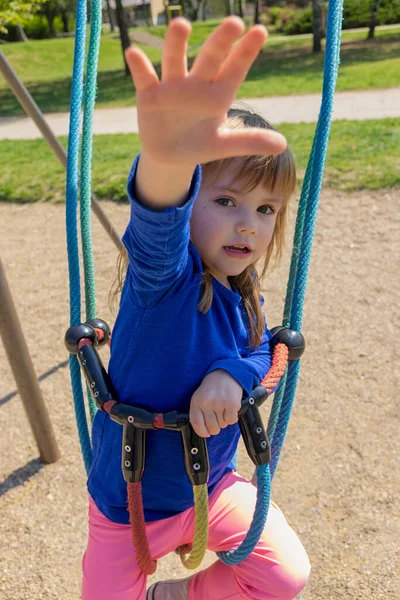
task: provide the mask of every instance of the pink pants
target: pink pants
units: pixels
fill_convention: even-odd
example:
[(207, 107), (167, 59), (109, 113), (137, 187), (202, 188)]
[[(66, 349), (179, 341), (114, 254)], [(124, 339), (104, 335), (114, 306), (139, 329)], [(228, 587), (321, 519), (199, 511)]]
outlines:
[[(276, 504), (271, 503), (264, 532), (254, 551), (247, 559), (237, 566), (227, 566), (218, 560), (208, 568), (194, 575), (190, 581), (189, 600), (291, 600), (298, 595), (308, 580), (310, 567), (307, 555), (301, 543)], [(83, 559), (83, 577), (82, 600), (144, 600), (146, 592), (146, 577), (138, 568), (132, 543), (130, 526), (114, 523), (104, 516), (90, 498), (89, 515), (89, 535), (88, 546)], [(235, 471), (223, 477), (209, 498), (209, 533), (208, 548), (213, 551), (226, 551), (237, 547), (246, 535), (253, 515), (256, 498), (256, 488), (248, 481), (240, 477)], [(156, 559), (163, 557), (181, 545), (192, 542), (194, 526), (194, 509), (189, 509), (178, 515), (164, 520), (148, 523), (146, 527), (151, 555)]]

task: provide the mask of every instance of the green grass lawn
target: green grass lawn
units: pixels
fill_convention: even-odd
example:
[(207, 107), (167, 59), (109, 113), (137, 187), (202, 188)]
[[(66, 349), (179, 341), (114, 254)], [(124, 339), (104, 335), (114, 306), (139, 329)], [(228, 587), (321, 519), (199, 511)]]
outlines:
[[(362, 189), (377, 189), (400, 186), (400, 155), (398, 149), (398, 141), (400, 137), (400, 119), (353, 121), (337, 121), (333, 123), (324, 182), (327, 186), (340, 190), (351, 191)], [(64, 201), (65, 173), (43, 139), (24, 141), (0, 141), (0, 148), (0, 201), (31, 202), (43, 200)], [(123, 201), (127, 198), (125, 191), (127, 176), (133, 159), (139, 148), (139, 139), (137, 134), (94, 136), (93, 181), (93, 189), (98, 197)], [(296, 158), (300, 182), (304, 171), (310, 149), (315, 126), (311, 124), (283, 124), (280, 129), (286, 136)], [(66, 146), (66, 138), (61, 138), (62, 143)]]
[[(313, 55), (310, 51), (311, 39), (278, 40), (272, 36), (250, 71), (238, 94), (238, 98), (244, 98), (316, 92), (321, 90), (323, 55)], [(73, 38), (61, 38), (3, 45), (1, 49), (9, 60), (16, 72), (26, 85), (43, 112), (69, 111), (71, 79), (73, 56)], [(400, 29), (378, 31), (376, 40), (365, 42), (365, 33), (344, 33), (337, 90), (348, 90), (393, 87), (400, 84)], [(127, 106), (135, 103), (135, 92), (130, 78), (124, 75), (119, 39), (117, 35), (105, 34), (102, 39), (99, 66), (97, 107)], [(0, 76), (0, 116), (22, 115), (23, 111), (2, 78)], [(198, 24), (194, 29), (190, 44), (195, 45), (204, 40), (205, 34), (217, 25), (215, 21)], [(146, 52), (159, 70), (161, 53), (159, 48), (144, 46)], [(164, 29), (160, 26), (148, 30), (162, 36)], [(192, 61), (199, 49), (191, 51)]]

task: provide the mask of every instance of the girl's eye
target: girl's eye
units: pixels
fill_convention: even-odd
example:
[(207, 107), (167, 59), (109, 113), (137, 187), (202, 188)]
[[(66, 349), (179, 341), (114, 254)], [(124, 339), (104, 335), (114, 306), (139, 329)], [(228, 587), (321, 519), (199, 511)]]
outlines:
[(274, 210), (271, 206), (265, 205), (262, 206), (257, 210), (263, 214), (269, 215), (270, 214), (274, 214), (275, 211)]
[[(226, 197), (216, 198), (216, 203), (222, 206), (233, 206), (234, 204), (232, 200), (232, 199)], [(232, 204), (229, 204), (230, 203)]]

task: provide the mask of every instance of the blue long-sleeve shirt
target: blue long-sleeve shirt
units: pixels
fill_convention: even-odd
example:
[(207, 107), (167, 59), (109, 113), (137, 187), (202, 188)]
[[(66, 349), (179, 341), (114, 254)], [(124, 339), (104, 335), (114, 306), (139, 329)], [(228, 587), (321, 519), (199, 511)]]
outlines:
[[(189, 239), (191, 211), (201, 182), (201, 170), (198, 166), (193, 177), (188, 200), (183, 206), (154, 211), (134, 199), (134, 181), (137, 164), (136, 160), (129, 175), (128, 189), (131, 205), (131, 217), (123, 239), (129, 258), (129, 265), (121, 298), (120, 308), (113, 331), (109, 372), (120, 402), (144, 407), (159, 412), (189, 408), (191, 397), (207, 374), (216, 369), (224, 369), (235, 378), (247, 394), (258, 384), (270, 367), (271, 357), (269, 341), (270, 335), (266, 327), (262, 345), (255, 351), (249, 351), (248, 319), (241, 297), (213, 278), (213, 303), (205, 315), (197, 307), (201, 294), (202, 263), (198, 252)], [(179, 432), (158, 430), (147, 432), (146, 461), (142, 483), (145, 520), (152, 521), (170, 517), (193, 506), (193, 491), (184, 469), (181, 438)], [(127, 491), (121, 468), (122, 427), (111, 419), (107, 413), (98, 410), (92, 426), (93, 460), (88, 482), (88, 489), (99, 509), (110, 519), (119, 523), (128, 523)], [(207, 438), (210, 464), (209, 491), (210, 493), (223, 475), (233, 468), (232, 459), (237, 448), (239, 429), (237, 424), (223, 428), (218, 435)]]

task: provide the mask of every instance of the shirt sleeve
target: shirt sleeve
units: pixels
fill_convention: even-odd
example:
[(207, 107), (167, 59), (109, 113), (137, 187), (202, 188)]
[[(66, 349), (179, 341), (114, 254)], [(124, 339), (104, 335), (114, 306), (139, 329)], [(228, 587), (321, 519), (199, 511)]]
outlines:
[(131, 281), (136, 293), (146, 296), (168, 289), (179, 277), (185, 270), (188, 259), (188, 248), (190, 236), (190, 218), (194, 202), (197, 196), (201, 181), (201, 169), (198, 165), (194, 172), (187, 200), (183, 206), (177, 207), (169, 207), (158, 211), (141, 204), (135, 196), (135, 181), (139, 156), (135, 160), (129, 175), (127, 188), (131, 209), (130, 220), (122, 239), (128, 253)]
[(246, 395), (250, 394), (252, 389), (258, 385), (270, 369), (272, 358), (270, 343), (271, 335), (266, 326), (264, 333), (262, 344), (255, 350), (250, 352), (246, 358), (237, 357), (217, 360), (211, 366), (205, 375), (215, 370), (220, 369), (224, 370), (230, 374), (242, 387)]

